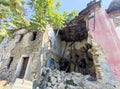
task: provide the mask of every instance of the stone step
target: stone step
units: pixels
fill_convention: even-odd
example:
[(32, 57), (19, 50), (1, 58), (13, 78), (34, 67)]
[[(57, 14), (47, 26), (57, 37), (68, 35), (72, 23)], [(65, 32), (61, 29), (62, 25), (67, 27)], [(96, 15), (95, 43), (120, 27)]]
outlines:
[(0, 89), (3, 89), (4, 85), (8, 82), (6, 80), (2, 80), (1, 82), (0, 80)]
[(34, 82), (22, 79), (17, 78), (14, 84), (12, 89), (32, 89), (33, 83)]

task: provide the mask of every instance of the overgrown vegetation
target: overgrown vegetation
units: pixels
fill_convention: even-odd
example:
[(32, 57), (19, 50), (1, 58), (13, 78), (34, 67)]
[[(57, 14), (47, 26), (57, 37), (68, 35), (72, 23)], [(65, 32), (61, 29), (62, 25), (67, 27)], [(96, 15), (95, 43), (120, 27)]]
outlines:
[[(59, 10), (60, 10), (61, 2), (58, 0), (0, 0), (0, 32), (0, 39), (2, 39), (4, 37), (8, 36), (14, 32), (14, 31), (19, 30), (22, 28), (25, 28), (29, 30), (36, 30), (43, 31), (47, 28), (46, 27), (48, 24), (54, 27), (54, 28), (58, 28), (58, 29), (62, 28), (63, 24), (69, 21), (74, 18), (75, 15), (77, 15), (77, 11), (74, 11), (71, 13), (67, 11), (64, 12), (64, 14), (61, 14)], [(31, 17), (27, 16), (28, 12), (26, 12), (26, 5), (27, 7), (27, 8), (32, 10), (32, 15)]]

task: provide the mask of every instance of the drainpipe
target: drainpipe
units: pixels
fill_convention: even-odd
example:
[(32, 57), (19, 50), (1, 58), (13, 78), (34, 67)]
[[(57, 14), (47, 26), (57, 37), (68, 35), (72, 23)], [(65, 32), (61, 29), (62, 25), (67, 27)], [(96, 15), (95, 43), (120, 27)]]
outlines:
[(96, 27), (96, 12), (94, 8), (94, 31)]
[(89, 12), (87, 15), (86, 26), (88, 32), (89, 30)]

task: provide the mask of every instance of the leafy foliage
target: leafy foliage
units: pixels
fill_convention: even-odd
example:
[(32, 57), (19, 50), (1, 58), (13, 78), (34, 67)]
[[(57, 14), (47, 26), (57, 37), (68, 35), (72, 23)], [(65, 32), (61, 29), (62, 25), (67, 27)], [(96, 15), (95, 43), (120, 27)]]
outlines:
[[(46, 29), (47, 25), (50, 25), (56, 28), (60, 29), (63, 25), (65, 22), (69, 22), (70, 20), (74, 18), (74, 17), (77, 13), (77, 11), (73, 11), (72, 13), (66, 11), (66, 12), (63, 13), (65, 14), (61, 14), (59, 11), (61, 4), (62, 3), (58, 0), (30, 0), (26, 2), (25, 1), (27, 0), (0, 0), (0, 31), (0, 39), (1, 39), (6, 36), (10, 36), (8, 35), (11, 34), (11, 31), (21, 30), (19, 29), (23, 28), (27, 28), (27, 29), (44, 31)], [(32, 15), (33, 16), (29, 17), (29, 21), (26, 17), (28, 16), (25, 16), (26, 11), (25, 10), (25, 6), (26, 4), (30, 6), (30, 7), (28, 8), (33, 10)]]
[(37, 25), (35, 26), (39, 28), (36, 29), (45, 30), (46, 25), (50, 24), (52, 26), (57, 28), (61, 28), (64, 22), (64, 18), (62, 14), (58, 11), (58, 9), (60, 6), (61, 5), (59, 1), (58, 0), (55, 4), (55, 0), (32, 0), (30, 5), (35, 9), (35, 15), (34, 13), (32, 20), (31, 18), (32, 24)]
[(75, 10), (71, 12), (67, 11), (65, 11), (63, 15), (64, 17), (64, 21), (67, 23), (74, 19), (75, 16), (77, 16), (78, 12), (79, 11)]
[(20, 0), (4, 0), (0, 1), (0, 23), (1, 21), (0, 28), (1, 28), (0, 35), (3, 34), (4, 31), (3, 30), (7, 31), (5, 33), (5, 35), (8, 35), (10, 30), (13, 30), (18, 29), (22, 27), (26, 27), (28, 25), (27, 22), (27, 21), (24, 16), (24, 10), (23, 5), (24, 7), (24, 2), (23, 2)]

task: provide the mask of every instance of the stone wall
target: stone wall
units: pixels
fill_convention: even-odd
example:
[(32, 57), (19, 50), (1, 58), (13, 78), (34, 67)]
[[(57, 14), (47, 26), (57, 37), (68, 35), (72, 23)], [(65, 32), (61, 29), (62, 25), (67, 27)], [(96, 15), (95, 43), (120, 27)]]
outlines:
[[(88, 52), (92, 53), (93, 61), (92, 69), (89, 71), (95, 71), (97, 76), (97, 79), (104, 80), (107, 82), (112, 83), (114, 83), (114, 76), (112, 73), (108, 63), (107, 62), (106, 57), (102, 49), (92, 38), (90, 34), (88, 34), (88, 38), (80, 42), (69, 42), (61, 41), (60, 38), (59, 33), (56, 37), (56, 34), (52, 28), (49, 28), (48, 30), (44, 32), (44, 34), (40, 32), (37, 32), (37, 35), (35, 40), (33, 41), (30, 40), (33, 38), (33, 32), (35, 31), (26, 32), (26, 30), (25, 30), (18, 32), (15, 33), (15, 37), (11, 40), (15, 40), (13, 42), (10, 40), (12, 44), (10, 45), (13, 45), (12, 48), (8, 45), (9, 46), (5, 46), (9, 49), (9, 47), (11, 51), (6, 51), (10, 53), (9, 57), (7, 57), (7, 60), (2, 61), (1, 67), (0, 70), (0, 77), (1, 79), (5, 79), (9, 81), (15, 81), (16, 78), (19, 77), (21, 69), (22, 63), (24, 57), (29, 57), (29, 59), (24, 78), (25, 79), (33, 81), (34, 79), (38, 79), (39, 80), (44, 68), (46, 65), (46, 61), (49, 57), (54, 59), (55, 61), (55, 62), (59, 63), (60, 60), (63, 59), (67, 60), (70, 64), (70, 71), (68, 72), (76, 72), (80, 73), (79, 69), (77, 66), (75, 69), (75, 65), (71, 62), (74, 62), (75, 56), (78, 55), (78, 56), (87, 60), (88, 58), (86, 54), (85, 50), (88, 44), (92, 46), (93, 47), (87, 48), (87, 54)], [(13, 60), (10, 66), (10, 68), (7, 68), (8, 65), (10, 61), (10, 57), (13, 57)], [(21, 37), (21, 35), (24, 35), (21, 41), (19, 40)], [(66, 71), (66, 70), (67, 69), (63, 70)], [(70, 57), (72, 56), (73, 58)], [(17, 38), (19, 39), (16, 39)], [(9, 40), (8, 41), (9, 43)]]
[(17, 40), (18, 42), (19, 36), (16, 36), (14, 39), (6, 38), (5, 37), (0, 45), (0, 67), (2, 62), (2, 61), (6, 59), (9, 59), (11, 52), (11, 50), (15, 47)]
[(92, 46), (92, 50), (89, 50), (92, 52), (94, 60), (95, 67), (96, 69), (97, 79), (100, 80), (104, 81), (110, 84), (115, 84), (115, 78), (113, 72), (112, 72), (109, 64), (108, 63), (107, 58), (101, 46), (96, 43), (93, 39), (91, 35), (89, 33), (88, 40), (87, 39), (88, 43), (90, 43)]
[[(81, 48), (85, 47), (87, 43), (88, 44), (89, 44), (93, 47), (87, 51), (91, 53), (92, 53), (93, 57), (93, 60), (94, 64), (91, 70), (91, 71), (95, 71), (96, 72), (96, 76), (98, 80), (100, 79), (101, 81), (101, 79), (107, 82), (111, 83), (115, 83), (114, 81), (114, 79), (115, 81), (114, 76), (107, 61), (107, 59), (102, 48), (95, 42), (90, 34), (90, 32), (87, 39), (88, 40), (84, 40), (80, 42), (67, 42), (67, 45), (65, 49), (66, 42), (64, 41), (60, 41), (60, 40), (58, 35), (58, 37), (55, 38), (58, 39), (59, 39), (58, 41), (53, 40), (52, 42), (54, 42), (59, 45), (56, 46), (58, 50), (52, 49), (52, 47), (48, 49), (56, 52), (53, 53), (54, 57), (52, 58), (56, 61), (57, 58), (57, 63), (59, 59), (60, 61), (60, 58), (64, 58), (69, 61), (71, 61), (71, 60), (70, 56), (71, 57), (72, 56), (74, 57), (75, 55), (76, 54), (80, 56), (81, 57), (85, 58), (87, 61), (86, 53), (81, 50)], [(79, 72), (78, 69), (77, 67), (74, 71), (74, 64), (73, 66), (71, 62), (70, 71), (71, 72)], [(51, 53), (49, 51), (47, 52)], [(72, 61), (76, 61), (74, 60), (72, 60)], [(54, 44), (53, 47), (55, 46)], [(56, 53), (57, 55), (54, 54)], [(50, 54), (49, 56), (51, 56)], [(76, 58), (72, 58), (74, 59)]]
[[(54, 28), (49, 28), (48, 31), (47, 29), (43, 35), (42, 46), (40, 57), (40, 60), (41, 66), (39, 67), (44, 68), (46, 65), (46, 61), (48, 58), (52, 58), (56, 60), (57, 61), (58, 61), (61, 53), (61, 44), (60, 37), (58, 36), (56, 36), (56, 34), (53, 29)], [(40, 71), (40, 74), (42, 74), (42, 68)]]
[[(2, 71), (1, 75), (0, 73), (0, 78), (2, 79), (6, 79), (10, 81), (15, 81), (16, 78), (19, 77), (21, 69), (20, 71), (20, 65), (23, 66), (19, 63), (23, 60), (23, 57), (29, 57), (29, 59), (26, 70), (24, 77), (24, 79), (31, 80), (35, 79), (37, 76), (37, 72), (38, 68), (37, 70), (38, 65), (40, 65), (40, 53), (42, 38), (43, 33), (39, 32), (37, 32), (37, 35), (35, 40), (33, 41), (31, 41), (31, 40), (33, 36), (32, 32), (34, 31), (28, 32), (25, 30), (21, 30), (15, 33), (15, 37), (13, 38), (15, 38), (19, 37), (19, 39), (17, 41), (15, 46), (13, 45), (14, 43), (14, 41), (11, 41), (12, 45), (11, 43), (12, 47), (8, 45), (7, 47), (11, 48), (12, 50), (10, 52), (10, 56), (9, 56), (7, 60), (3, 61), (3, 63), (1, 65), (1, 70), (6, 69), (5, 71)], [(10, 61), (10, 58), (9, 57), (12, 56), (13, 58), (13, 60), (11, 64), (9, 69), (6, 68), (6, 65), (7, 67)], [(19, 40), (21, 36), (21, 34), (24, 35), (21, 40), (20, 42)], [(14, 40), (16, 39), (12, 39)]]
[[(49, 57), (53, 58), (56, 62), (58, 62), (63, 58), (68, 61), (70, 61), (68, 62), (73, 61), (74, 63), (75, 55), (81, 56), (80, 57), (85, 59), (86, 60), (87, 60), (86, 53), (84, 49), (82, 51), (82, 48), (85, 48), (87, 43), (88, 43), (87, 40), (84, 40), (80, 42), (73, 42), (75, 43), (71, 42), (67, 42), (67, 44), (65, 41), (61, 41), (60, 38), (59, 34), (58, 36), (56, 36), (54, 31), (52, 29), (52, 28), (50, 29), (44, 33), (43, 37), (42, 48), (43, 49), (41, 55), (41, 68), (45, 67), (46, 61)], [(78, 67), (76, 67), (75, 71), (74, 68), (75, 67), (73, 63), (73, 66), (71, 62), (70, 70), (70, 72), (74, 71), (79, 72), (78, 69)], [(70, 56), (71, 57), (72, 55), (73, 59), (72, 57), (73, 60), (71, 60)], [(95, 68), (93, 68), (93, 71), (95, 71)], [(42, 71), (41, 69), (41, 73), (42, 75)], [(91, 39), (90, 37), (89, 39)]]

